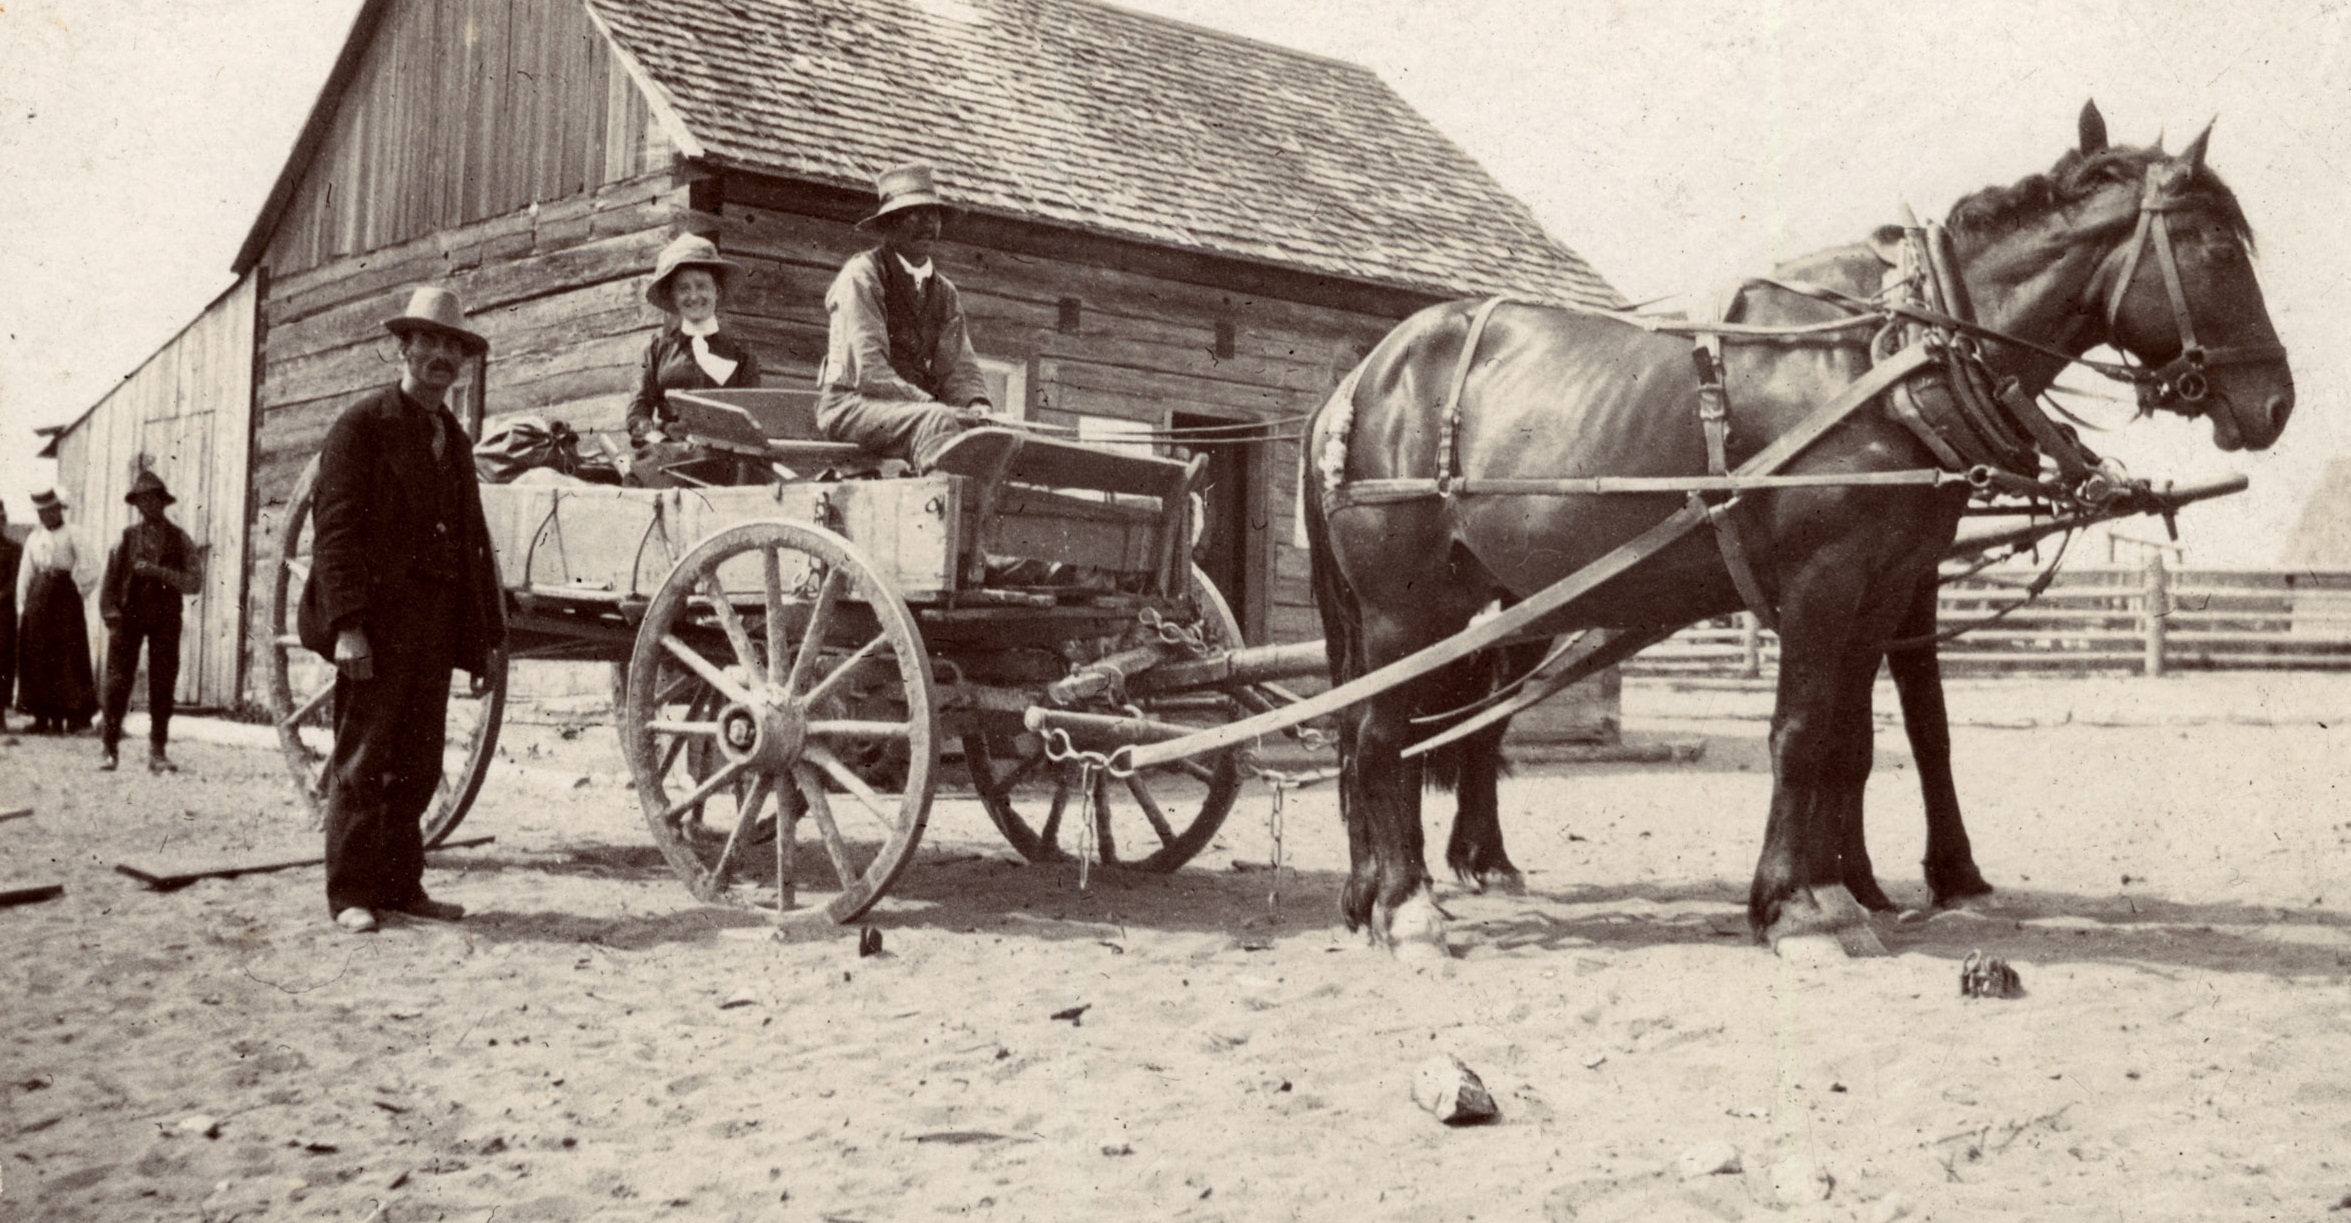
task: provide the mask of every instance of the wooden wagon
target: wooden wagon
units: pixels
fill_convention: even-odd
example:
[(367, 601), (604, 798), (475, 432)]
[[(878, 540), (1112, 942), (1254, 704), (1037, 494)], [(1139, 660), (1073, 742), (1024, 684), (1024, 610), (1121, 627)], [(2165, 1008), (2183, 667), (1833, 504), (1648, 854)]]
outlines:
[[(753, 390), (678, 396), (699, 458), (672, 467), (666, 489), (518, 483), (481, 488), (510, 618), (508, 648), (477, 687), (456, 676), (445, 778), (423, 825), (428, 845), (449, 836), (476, 796), (493, 757), (511, 660), (606, 661), (616, 668), (616, 727), (653, 840), (697, 898), (759, 904), (786, 918), (848, 921), (875, 903), (915, 853), (951, 741), (984, 809), (1018, 852), (1035, 861), (1069, 856), (1141, 870), (1172, 871), (1202, 850), (1230, 812), (1243, 776), (1237, 748), (1124, 775), (1083, 767), (1081, 745), (1148, 726), (1197, 729), (1283, 699), (1254, 682), (1270, 664), (1294, 673), (1321, 669), (1320, 647), (1259, 650), (1234, 669), (1242, 634), (1224, 598), (1190, 563), (1191, 493), (1203, 465), (996, 428), (967, 430), (930, 474), (881, 478), (857, 448), (816, 440), (810, 395)], [(306, 577), (314, 465), (296, 488), (267, 598), (275, 632), (264, 683), (299, 791), (317, 808), (331, 731), (332, 670), (294, 640), (291, 618)], [(1042, 734), (1023, 719), (1040, 705), (1056, 716)], [(1158, 684), (1129, 686), (1126, 680), (1162, 664)]]

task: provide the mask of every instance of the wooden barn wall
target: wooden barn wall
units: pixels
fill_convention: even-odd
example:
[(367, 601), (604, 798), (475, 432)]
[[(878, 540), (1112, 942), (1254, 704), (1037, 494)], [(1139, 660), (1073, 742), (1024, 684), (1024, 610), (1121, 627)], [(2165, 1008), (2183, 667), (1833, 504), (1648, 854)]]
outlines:
[[(1027, 369), (1027, 414), (1044, 422), (1068, 424), (1079, 414), (1120, 417), (1163, 428), (1178, 414), (1238, 421), (1291, 418), (1314, 408), (1395, 319), (1260, 297), (1090, 264), (998, 251), (945, 241), (938, 262), (961, 290), (978, 354)], [(722, 211), (721, 247), (747, 268), (746, 287), (729, 306), (729, 315), (757, 348), (770, 384), (812, 385), (827, 341), (823, 295), (844, 260), (873, 241), (842, 222), (729, 202)], [(1309, 589), (1304, 551), (1292, 546), (1298, 447), (1284, 442), (1256, 448), (1262, 494), (1249, 508), (1248, 563), (1259, 584), (1235, 607), (1252, 639), (1298, 640), (1321, 636)], [(1217, 355), (1218, 323), (1231, 325), (1231, 355)], [(1069, 302), (1075, 302), (1076, 327), (1064, 329)]]
[[(314, 457), (335, 418), (356, 396), (398, 380), (398, 346), (381, 322), (401, 311), (413, 286), (434, 282), (456, 290), (491, 346), (486, 362), (453, 396), (480, 404), (485, 418), (527, 411), (570, 422), (582, 431), (619, 428), (647, 336), (660, 317), (642, 298), (643, 278), (685, 204), (685, 191), (664, 172), (446, 231), (295, 274), (270, 277), (261, 307), (259, 423), (253, 469), (255, 565), (272, 563), (285, 503), (304, 466)], [(264, 583), (254, 582), (248, 615), (257, 616)]]
[(334, 120), (272, 237), (267, 261), (280, 276), (631, 179), (668, 162), (669, 152), (644, 102), (578, 0), (402, 0), (389, 7), (339, 105)]
[[(246, 519), (246, 474), (251, 430), (253, 351), (256, 304), (254, 278), (248, 274), (105, 397), (60, 440), (57, 472), (82, 554), (93, 660), (103, 666), (105, 630), (97, 608), (98, 584), (107, 555), (137, 513), (121, 500), (140, 469), (152, 468), (178, 498), (169, 514), (201, 548), (205, 584), (184, 609), (178, 701), (191, 706), (231, 706), (239, 698)], [(144, 704), (143, 680), (134, 701)]]

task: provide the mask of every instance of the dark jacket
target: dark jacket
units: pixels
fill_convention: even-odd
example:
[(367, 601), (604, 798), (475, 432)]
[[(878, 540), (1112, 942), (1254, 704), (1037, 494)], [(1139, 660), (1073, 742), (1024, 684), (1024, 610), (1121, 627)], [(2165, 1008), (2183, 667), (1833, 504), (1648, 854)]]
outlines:
[[(345, 410), (330, 431), (321, 452), (313, 502), (313, 565), (297, 612), (301, 644), (332, 659), (338, 629), (355, 625), (364, 629), (375, 652), (417, 652), (445, 647), (454, 666), (477, 672), (506, 637), (502, 592), (487, 533), (468, 439), (446, 407), (426, 410), (405, 397), (396, 385), (371, 393)], [(447, 432), (444, 452), (437, 462), (431, 448), (433, 415)], [(417, 613), (445, 597), (452, 613), (446, 620)]]
[[(141, 520), (128, 526), (109, 559), (101, 585), (99, 603), (102, 620), (111, 625), (126, 619), (135, 624), (158, 626), (181, 622), (183, 598), (195, 592), (198, 577), (195, 564), (196, 547), (185, 531), (168, 521), (151, 525)], [(168, 578), (135, 572), (141, 560), (174, 572), (185, 585)]]
[(756, 388), (761, 384), (758, 362), (752, 351), (724, 329), (706, 338), (712, 354), (738, 363), (725, 384), (714, 382), (694, 358), (690, 341), (674, 319), (653, 337), (641, 365), (639, 385), (627, 411), (626, 428), (633, 439), (658, 426), (665, 428), (678, 418), (666, 400), (667, 390), (704, 390), (722, 386), (730, 388)]

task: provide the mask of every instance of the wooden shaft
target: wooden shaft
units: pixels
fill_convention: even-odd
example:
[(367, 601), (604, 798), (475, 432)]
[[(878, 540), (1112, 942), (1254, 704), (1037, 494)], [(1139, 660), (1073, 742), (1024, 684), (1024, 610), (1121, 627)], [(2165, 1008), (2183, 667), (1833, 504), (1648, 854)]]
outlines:
[(1195, 733), (1199, 728), (1156, 721), (1151, 719), (1079, 713), (1032, 706), (1023, 717), (1029, 731), (1040, 733), (1050, 730), (1062, 730), (1076, 743), (1089, 746), (1118, 747), (1132, 744), (1166, 742)]
[(1130, 687), (1135, 692), (1164, 692), (1310, 676), (1324, 673), (1328, 662), (1323, 639), (1310, 641), (1242, 648), (1195, 660), (1165, 663), (1131, 680)]

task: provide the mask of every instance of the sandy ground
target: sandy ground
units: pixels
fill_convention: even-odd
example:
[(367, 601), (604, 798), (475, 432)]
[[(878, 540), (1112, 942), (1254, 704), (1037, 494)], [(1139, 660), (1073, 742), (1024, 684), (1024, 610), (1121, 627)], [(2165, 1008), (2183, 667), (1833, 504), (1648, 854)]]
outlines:
[[(428, 885), (475, 911), (462, 925), (405, 924), (356, 938), (327, 923), (316, 868), (148, 893), (110, 868), (158, 852), (268, 856), (315, 845), (272, 754), (243, 727), (190, 727), (180, 778), (95, 774), (93, 742), (22, 739), (0, 751), (0, 804), (38, 812), (0, 825), (0, 883), (62, 879), (63, 899), (0, 911), (0, 1219), (489, 1219), (1084, 1220), (2340, 1219), (2351, 1190), (2351, 767), (2345, 764), (2351, 681), (2319, 676), (2191, 676), (2162, 680), (1956, 684), (1960, 779), (1997, 912), (1885, 925), (1891, 957), (1816, 968), (1786, 964), (1748, 943), (1740, 909), (1768, 795), (1763, 692), (1632, 683), (1626, 713), (1635, 734), (1704, 739), (1694, 764), (1529, 767), (1502, 796), (1528, 895), (1459, 896), (1454, 961), (1413, 969), (1365, 947), (1333, 920), (1345, 845), (1327, 787), (1291, 799), (1282, 874), (1270, 873), (1266, 792), (1250, 788), (1217, 847), (1173, 877), (1112, 877), (1017, 864), (967, 796), (943, 795), (921, 858), (876, 918), (886, 952), (860, 959), (853, 931), (778, 941), (747, 915), (695, 906), (664, 871), (620, 782), (608, 730), (523, 723), (466, 828), (498, 842), (438, 859)], [(1880, 875), (1899, 900), (1918, 901), (1919, 810), (1898, 725), (1883, 719), (1872, 807)], [(1448, 1130), (1409, 1099), (1414, 1068), (1436, 1053), (1462, 1057), (1502, 1106), (1498, 1125)], [(1959, 960), (1976, 948), (2011, 960), (2029, 992), (2013, 1002), (1958, 997)], [(1707, 1143), (1735, 1147), (1741, 1172), (1683, 1178), (1678, 1161)]]

